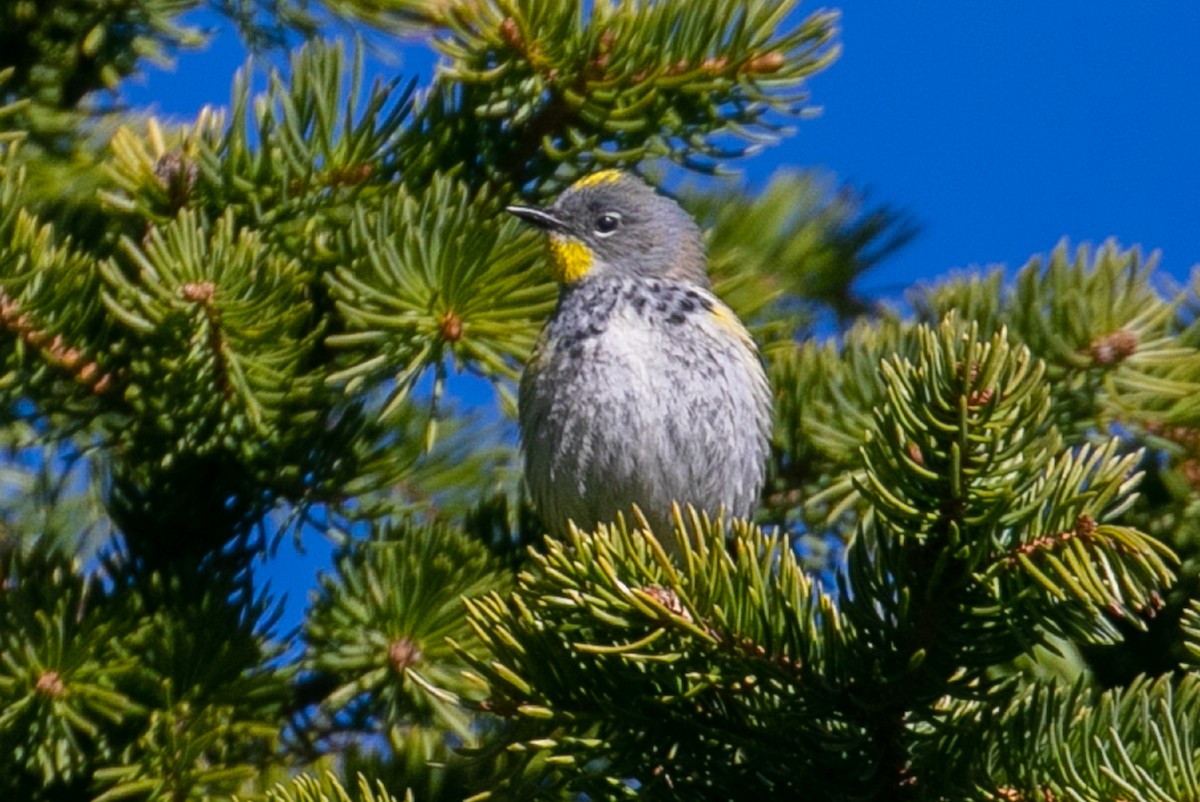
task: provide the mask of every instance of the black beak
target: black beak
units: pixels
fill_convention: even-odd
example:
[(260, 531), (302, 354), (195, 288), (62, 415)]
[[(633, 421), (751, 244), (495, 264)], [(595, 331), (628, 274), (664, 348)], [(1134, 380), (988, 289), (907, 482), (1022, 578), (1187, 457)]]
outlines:
[(540, 208), (515, 205), (510, 205), (505, 208), (509, 213), (544, 230), (561, 230), (564, 226), (563, 222), (545, 210)]

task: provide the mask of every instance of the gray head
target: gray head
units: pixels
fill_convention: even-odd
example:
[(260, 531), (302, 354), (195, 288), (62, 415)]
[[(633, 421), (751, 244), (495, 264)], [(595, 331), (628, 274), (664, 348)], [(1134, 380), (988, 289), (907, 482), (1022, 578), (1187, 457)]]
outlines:
[(616, 170), (606, 170), (582, 178), (567, 189), (547, 208), (508, 206), (509, 212), (545, 230), (549, 236), (552, 273), (559, 282), (569, 284), (593, 278), (627, 276), (673, 278), (709, 287), (702, 235), (695, 222), (675, 201), (661, 194), (638, 177)]

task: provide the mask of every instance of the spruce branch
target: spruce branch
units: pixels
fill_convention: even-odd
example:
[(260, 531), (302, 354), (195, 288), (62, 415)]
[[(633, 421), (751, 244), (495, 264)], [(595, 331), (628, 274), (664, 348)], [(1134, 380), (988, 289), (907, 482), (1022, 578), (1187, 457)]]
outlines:
[[(1117, 637), (1107, 617), (1155, 607), (1160, 590), (1172, 581), (1174, 556), (1163, 544), (1129, 527), (1104, 522), (1127, 511), (1133, 499), (1135, 455), (1120, 456), (1120, 442), (1060, 453), (1061, 439), (1050, 423), (1049, 389), (1044, 385), (1042, 365), (1023, 347), (1011, 345), (1004, 329), (986, 339), (976, 326), (949, 317), (936, 329), (918, 327), (919, 348), (913, 358), (894, 357), (883, 364), (883, 397), (862, 451), (866, 466), (858, 485), (870, 511), (849, 556), (844, 613), (877, 658), (860, 682), (870, 688), (867, 725), (882, 756), (876, 781), (902, 798), (915, 798), (923, 781), (913, 759), (918, 721), (936, 727), (947, 699), (973, 700), (989, 687), (988, 673), (1056, 633), (1101, 640)], [(1043, 558), (1055, 568), (1044, 572), (1035, 564)]]
[(42, 354), (43, 358), (74, 376), (77, 382), (90, 388), (91, 392), (98, 395), (108, 392), (113, 386), (113, 374), (101, 371), (97, 362), (86, 358), (79, 348), (68, 345), (60, 334), (53, 334), (37, 325), (28, 314), (22, 312), (18, 303), (0, 291), (0, 328), (18, 337), (26, 346)]
[[(872, 410), (885, 400), (880, 364), (894, 354), (914, 358), (918, 351), (918, 328), (887, 315), (853, 325), (838, 342), (809, 340), (787, 347), (781, 344), (768, 350), (771, 383), (777, 390), (775, 446), (771, 473), (773, 477), (767, 497), (770, 518), (782, 523), (797, 515), (804, 526), (819, 532), (836, 532), (846, 543), (855, 538), (859, 496), (855, 483), (862, 480), (862, 467), (858, 451), (872, 425)], [(918, 450), (909, 452), (910, 460), (920, 465), (923, 457)]]
[(1017, 569), (1028, 573), (1052, 599), (1086, 603), (1096, 618), (1099, 611), (1137, 623), (1140, 615), (1152, 617), (1163, 604), (1159, 589), (1173, 582), (1175, 557), (1166, 546), (1130, 527), (1097, 522), (1114, 518), (1132, 506), (1137, 478), (1130, 475), (1138, 455), (1119, 456), (1118, 443), (1114, 439), (1101, 448), (1084, 447), (1052, 462), (1037, 484), (1016, 503), (1011, 522), (1024, 527), (1023, 539), (988, 570), (1005, 571)]
[[(198, 709), (186, 703), (181, 703), (164, 710), (151, 712), (149, 725), (135, 744), (135, 760), (96, 768), (94, 775), (96, 783), (107, 790), (94, 797), (95, 802), (109, 802), (131, 798), (227, 801), (243, 785), (257, 775), (259, 762), (272, 748), (278, 732), (273, 722), (252, 723), (240, 720), (235, 710), (220, 706), (206, 706)], [(257, 755), (244, 753), (248, 746), (256, 747)]]
[(1200, 600), (1190, 599), (1183, 613), (1181, 623), (1181, 628), (1185, 636), (1184, 644), (1190, 664), (1200, 664)]
[[(452, 746), (476, 746), (487, 729), (459, 701), (477, 696), (478, 691), (462, 679), (463, 661), (448, 644), (448, 638), (472, 651), (479, 649), (464, 619), (463, 598), (510, 585), (510, 581), (481, 543), (445, 526), (421, 526), (408, 522), (381, 525), (370, 540), (350, 543), (337, 554), (335, 573), (322, 577), (320, 593), (304, 629), (303, 687), (318, 689), (318, 698), (309, 700), (317, 709), (303, 712), (296, 734), (321, 751), (353, 752), (357, 743), (368, 744), (371, 737), (385, 737), (398, 761), (408, 764), (412, 781), (435, 787), (462, 772), (462, 761), (454, 756)], [(427, 764), (432, 761), (442, 766), (430, 776)]]
[[(937, 327), (915, 326), (910, 354), (883, 361), (877, 400), (855, 478), (860, 520), (836, 601), (815, 588), (781, 541), (736, 528), (727, 551), (724, 531), (697, 519), (677, 519), (678, 561), (668, 558), (653, 534), (622, 525), (548, 542), (509, 598), (496, 594), (468, 602), (470, 621), (491, 658), (464, 655), (489, 694), (483, 708), (510, 721), (503, 741), (555, 768), (546, 791), (606, 794), (630, 778), (665, 795), (722, 799), (752, 788), (784, 794), (836, 777), (829, 799), (851, 790), (870, 798), (937, 798), (946, 776), (922, 761), (924, 743), (961, 706), (1004, 699), (1009, 683), (994, 673), (1059, 632), (1102, 640), (1114, 636), (1106, 615), (1149, 607), (1173, 576), (1171, 552), (1151, 537), (1111, 521), (1130, 507), (1136, 454), (1122, 457), (1115, 441), (1102, 448), (1066, 450), (1052, 422), (1043, 365), (1002, 331), (991, 336), (952, 316)], [(1043, 557), (1064, 565), (1050, 588), (1030, 565)]]
[(515, 380), (519, 365), (532, 347), (540, 321), (553, 305), (554, 289), (547, 276), (536, 277), (542, 251), (537, 236), (504, 215), (495, 197), (471, 192), (459, 181), (438, 175), (420, 196), (401, 190), (373, 213), (360, 210), (339, 246), (346, 257), (328, 280), (345, 331), (327, 337), (328, 344), (346, 349), (349, 364), (328, 378), (352, 393), (365, 382), (373, 382), (389, 366), (401, 365), (402, 372), (395, 376), (382, 414), (387, 417), (399, 408), (423, 373), (452, 359), (458, 369), (470, 368), (496, 379)]
[(271, 50), (283, 50), (297, 35), (306, 39), (317, 36), (325, 20), (314, 12), (313, 8), (306, 2), (294, 0), (214, 0), (212, 5), (234, 23), (248, 48), (255, 53)]
[[(446, 705), (446, 690), (469, 693), (459, 674), (462, 665), (446, 643), (448, 636), (470, 649), (474, 639), (462, 616), (462, 599), (508, 583), (482, 544), (443, 526), (385, 525), (368, 541), (349, 544), (336, 557), (336, 574), (322, 577), (320, 595), (305, 630), (306, 654), (303, 663), (308, 671), (332, 676), (336, 686), (320, 704), (335, 720), (339, 711), (350, 711), (369, 695), (372, 726), (397, 729), (437, 721), (463, 739), (471, 738), (470, 723), (456, 707)], [(340, 721), (354, 721), (352, 713)]]
[(1195, 674), (1182, 677), (1140, 678), (1127, 687), (1099, 693), (1083, 684), (1034, 685), (1018, 696), (1004, 714), (1000, 725), (988, 733), (982, 764), (977, 768), (981, 798), (989, 800), (1053, 798), (1095, 802), (1120, 798), (1136, 802), (1164, 802), (1200, 797), (1191, 724), (1200, 704), (1200, 691)]
[(154, 229), (144, 247), (128, 239), (123, 241), (124, 261), (111, 261), (100, 268), (108, 286), (101, 296), (110, 313), (136, 334), (177, 339), (178, 356), (202, 365), (220, 394), (235, 401), (252, 425), (258, 427), (288, 401), (286, 393), (302, 390), (303, 373), (299, 366), (316, 343), (319, 332), (311, 331), (311, 309), (305, 296), (304, 274), (298, 262), (264, 248), (261, 239), (248, 229), (237, 230), (231, 211), (211, 225), (193, 213), (183, 212), (171, 225)]
[(287, 699), (291, 669), (277, 666), (281, 649), (268, 638), (280, 612), (264, 592), (253, 592), (242, 556), (210, 557), (198, 566), (151, 567), (136, 554), (111, 557), (105, 562), (114, 587), (110, 603), (118, 619), (129, 623), (126, 634), (115, 647), (137, 667), (126, 687), (145, 712), (124, 733), (124, 748), (96, 764), (93, 775), (101, 801), (129, 798), (227, 799), (257, 773), (278, 746), (282, 711)]
[(479, 3), (441, 0), (388, 0), (384, 3), (366, 3), (361, 0), (332, 0), (322, 4), (332, 12), (345, 18), (361, 20), (376, 28), (399, 37), (424, 36), (433, 33), (447, 25), (451, 14), (469, 14)]
[[(859, 486), (869, 504), (875, 528), (870, 540), (890, 553), (888, 574), (850, 572), (850, 588), (856, 599), (896, 598), (888, 589), (896, 581), (919, 581), (952, 598), (961, 589), (964, 609), (974, 609), (969, 637), (963, 641), (985, 658), (960, 677), (969, 684), (1005, 648), (1000, 645), (1019, 631), (1002, 626), (1006, 615), (1026, 622), (1042, 618), (1036, 627), (1087, 637), (1112, 637), (1105, 613), (1124, 615), (1154, 607), (1157, 590), (1173, 581), (1173, 554), (1162, 543), (1131, 528), (1106, 523), (1127, 510), (1134, 500), (1136, 454), (1121, 457), (1119, 441), (1060, 454), (1061, 440), (1049, 423), (1048, 389), (1042, 380), (1042, 369), (1026, 349), (1009, 346), (1003, 330), (988, 340), (951, 318), (937, 330), (921, 329), (924, 346), (916, 363), (897, 358), (883, 366), (887, 401), (876, 409), (876, 425), (863, 447), (866, 469)], [(954, 648), (954, 637), (943, 631), (916, 650)], [(1022, 608), (1035, 586), (1050, 596), (1033, 610)], [(983, 615), (998, 617), (990, 638), (976, 628)], [(1016, 653), (1029, 647), (1019, 641), (1007, 645)], [(873, 608), (850, 606), (873, 619)], [(1037, 567), (1040, 560), (1052, 566), (1047, 572)], [(1058, 607), (1048, 599), (1072, 602)]]
[(18, 145), (0, 146), (0, 331), (20, 344), (9, 351), (5, 362), (9, 371), (19, 370), (29, 352), (40, 357), (41, 367), (32, 367), (28, 388), (56, 384), (55, 378), (69, 377), (95, 397), (111, 390), (115, 380), (113, 369), (100, 363), (102, 347), (97, 334), (101, 309), (95, 300), (96, 277), (87, 254), (76, 248), (70, 240), (61, 238), (53, 226), (42, 222), (26, 210), (28, 177)]
[[(330, 770), (321, 774), (303, 774), (288, 781), (278, 783), (267, 791), (264, 802), (352, 802), (415, 802), (411, 790), (401, 799), (389, 794), (382, 781), (378, 781), (373, 785), (363, 774), (358, 774), (354, 785), (350, 786), (354, 792), (353, 796)], [(250, 798), (235, 796), (233, 802), (250, 802)]]
[(1005, 291), (999, 271), (986, 278), (963, 279), (913, 296), (920, 318), (932, 321), (954, 308), (978, 321), (986, 332), (1004, 326), (1046, 364), (1060, 417), (1066, 435), (1074, 441), (1085, 430), (1117, 423), (1137, 427), (1187, 422), (1197, 419), (1196, 392), (1200, 385), (1200, 352), (1184, 338), (1178, 315), (1186, 298), (1183, 294), (1165, 295), (1156, 289), (1154, 279), (1155, 259), (1144, 260), (1136, 250), (1124, 250), (1111, 240), (1095, 250), (1082, 245), (1072, 254), (1064, 242), (1055, 249), (1046, 263), (1036, 257), (1018, 272), (1012, 286)]
[[(445, 141), (446, 157), (432, 156), (431, 170), (447, 169), (454, 153), (480, 178), (511, 186), (546, 185), (545, 190), (597, 166), (632, 166), (648, 158), (664, 156), (698, 170), (713, 171), (719, 162), (747, 155), (778, 132), (776, 117), (798, 117), (807, 113), (803, 81), (836, 59), (836, 14), (819, 11), (800, 21), (791, 19), (796, 3), (720, 2), (700, 7), (675, 0), (643, 4), (594, 4), (588, 13), (582, 3), (489, 2), (456, 4), (439, 20), (447, 30), (435, 43), (446, 58), (431, 103), (423, 108), (417, 131), (445, 130), (447, 118), (471, 115), (450, 126), (488, 149), (473, 156), (452, 138)], [(555, 176), (559, 164), (565, 165), (564, 175)]]
[(195, 203), (196, 184), (199, 179), (198, 159), (201, 141), (216, 141), (224, 124), (223, 116), (210, 106), (199, 111), (192, 125), (165, 131), (158, 118), (151, 117), (145, 121), (145, 134), (140, 136), (128, 125), (119, 126), (109, 141), (111, 159), (106, 164), (106, 172), (112, 185), (99, 193), (105, 204), (116, 211), (135, 214), (143, 224), (143, 236), (147, 236), (155, 225), (167, 223), (190, 204)]
[(4, 87), (13, 81), (16, 71), (15, 67), (9, 66), (0, 69), (0, 100), (0, 145), (6, 145), (23, 139), (27, 133), (19, 128), (19, 120), (14, 120), (18, 115), (27, 108), (30, 102), (29, 98), (20, 98), (12, 99)]
[(43, 422), (34, 418), (13, 420), (0, 427), (0, 498), (6, 500), (0, 512), (0, 550), (15, 549), (28, 554), (70, 550), (86, 564), (112, 536), (112, 525), (104, 511), (102, 485), (91, 467), (90, 438), (67, 430), (53, 438), (47, 438)]
[(78, 566), (58, 552), (27, 555), (10, 550), (0, 557), (0, 625), (0, 745), (11, 758), (0, 785), (8, 797), (31, 798), (38, 787), (49, 786), (64, 789), (86, 787), (96, 760), (110, 759), (121, 746), (114, 732), (143, 714), (143, 709), (128, 693), (127, 682), (136, 665), (113, 644), (126, 628), (119, 619), (105, 613), (98, 583), (83, 577)]
[(251, 96), (252, 63), (239, 72), (234, 81), (228, 120), (225, 113), (206, 108), (189, 127), (166, 131), (152, 118), (143, 137), (124, 127), (112, 140), (114, 159), (108, 172), (118, 188), (103, 195), (110, 208), (158, 225), (175, 217), (184, 205), (215, 219), (231, 212), (239, 226), (255, 227), (275, 245), (316, 264), (328, 264), (327, 242), (333, 230), (347, 223), (356, 201), (380, 191), (396, 178), (401, 165), (400, 136), (411, 108), (412, 84), (401, 90), (396, 81), (364, 87), (362, 52), (358, 50), (348, 58), (344, 44), (325, 45), (315, 40), (292, 53), (287, 73), (272, 69), (265, 94)]
[(708, 233), (709, 271), (716, 291), (744, 319), (752, 322), (758, 342), (792, 347), (805, 331), (808, 316), (816, 316), (821, 309), (830, 310), (841, 320), (866, 311), (866, 303), (852, 292), (852, 282), (914, 236), (917, 228), (904, 214), (887, 207), (865, 209), (866, 200), (847, 186), (833, 190), (827, 177), (812, 173), (778, 172), (763, 191), (754, 197), (732, 188), (702, 193), (685, 193), (684, 202)]
[(0, 106), (20, 99), (29, 103), (14, 115), (17, 126), (25, 128), (38, 146), (65, 157), (77, 146), (76, 133), (96, 113), (83, 102), (101, 90), (115, 90), (123, 79), (136, 72), (145, 61), (165, 63), (178, 51), (200, 45), (206, 39), (198, 29), (180, 23), (179, 17), (197, 4), (192, 0), (160, 0), (116, 5), (75, 0), (55, 4), (52, 13), (34, 3), (8, 3), (0, 11), (0, 52), (9, 77), (0, 86)]
[[(18, 31), (18, 65), (0, 70), (0, 391), (8, 421), (0, 436), (15, 470), (0, 474), (0, 754), (0, 797), (225, 799), (264, 785), (303, 760), (381, 779), (357, 784), (362, 799), (390, 802), (402, 787), (422, 798), (589, 798), (1186, 799), (1199, 797), (1190, 729), (1199, 696), (1192, 676), (1140, 680), (1114, 691), (1034, 680), (1021, 663), (1044, 646), (1074, 653), (1183, 618), (1174, 642), (1196, 658), (1200, 618), (1187, 561), (1199, 534), (1200, 333), (1194, 287), (1176, 294), (1154, 284), (1153, 261), (1113, 245), (1055, 252), (1016, 274), (949, 280), (915, 297), (916, 322), (881, 314), (826, 343), (793, 342), (814, 311), (860, 312), (850, 281), (912, 233), (904, 217), (803, 176), (781, 176), (757, 199), (729, 190), (688, 202), (710, 230), (716, 285), (767, 340), (779, 416), (767, 517), (788, 527), (776, 536), (680, 514), (671, 533), (620, 524), (550, 542), (523, 562), (513, 553), (540, 529), (519, 503), (512, 445), (448, 403), (458, 372), (481, 373), (504, 398), (554, 297), (534, 236), (500, 213), (514, 195), (545, 196), (597, 166), (637, 167), (657, 155), (708, 172), (759, 147), (811, 110), (804, 82), (836, 57), (834, 14), (798, 15), (796, 2), (338, 1), (327, 9), (434, 36), (445, 61), (420, 101), (399, 81), (364, 87), (362, 54), (310, 41), (253, 96), (249, 68), (235, 83), (228, 115), (206, 109), (192, 125), (125, 124), (101, 153), (77, 103), (141, 52), (106, 48), (125, 33), (170, 52), (184, 40), (153, 25), (190, 5), (154, 0), (131, 8), (63, 8), (64, 29), (28, 16), (10, 31), (0, 10), (0, 43)], [(274, 526), (321, 530), (343, 544), (303, 627), (304, 655), (290, 662), (274, 641), (277, 607), (253, 585), (249, 561), (271, 542)], [(77, 520), (117, 527), (116, 556), (87, 569), (48, 550), (51, 508), (70, 514), (68, 477), (42, 477), (96, 455), (90, 477), (108, 505)], [(849, 544), (829, 590), (804, 572), (788, 538), (798, 533)], [(301, 8), (288, 0), (219, 0), (220, 8), (267, 36)], [(277, 802), (348, 801), (353, 781), (296, 779), (265, 793)], [(34, 76), (21, 72), (48, 35), (71, 57)], [(38, 498), (25, 510), (7, 497), (33, 485)], [(677, 539), (679, 559), (666, 556), (658, 538)], [(513, 590), (506, 568), (525, 568)]]
[[(789, 794), (830, 769), (822, 763), (835, 751), (856, 748), (860, 736), (834, 708), (826, 678), (846, 655), (844, 621), (829, 598), (815, 589), (782, 542), (738, 524), (729, 552), (722, 548), (725, 531), (690, 512), (677, 516), (673, 537), (683, 557), (674, 564), (651, 533), (622, 524), (588, 533), (573, 530), (567, 542), (547, 541), (545, 555), (535, 554), (513, 597), (496, 594), (468, 601), (471, 625), (491, 657), (466, 655), (478, 680), (490, 690), (484, 708), (513, 721), (505, 740), (526, 760), (544, 759), (548, 774), (544, 798), (566, 791), (623, 797), (620, 778), (636, 778), (645, 789), (692, 798), (724, 798), (757, 788)], [(493, 789), (498, 798), (518, 795), (519, 770)]]
[[(1171, 442), (1200, 418), (1194, 399), (1200, 378), (1200, 352), (1189, 342), (1179, 313), (1188, 299), (1183, 294), (1165, 295), (1156, 290), (1152, 263), (1109, 242), (1094, 252), (1085, 246), (1072, 255), (1063, 244), (1047, 260), (1033, 259), (1007, 288), (1000, 270), (984, 276), (965, 276), (913, 291), (911, 299), (921, 322), (934, 326), (951, 312), (978, 323), (983, 333), (1002, 332), (1043, 361), (1054, 421), (1067, 444), (1078, 445), (1115, 433), (1131, 454), (1142, 444), (1180, 454), (1180, 470), (1186, 470), (1186, 440)], [(881, 401), (883, 390), (877, 366), (889, 352), (912, 358), (916, 344), (911, 324), (885, 318), (852, 328), (837, 342), (770, 349), (775, 386), (782, 389), (779, 402), (781, 430), (773, 515), (781, 519), (798, 515), (810, 525), (838, 527), (847, 540), (854, 530), (837, 521), (855, 502), (845, 455), (861, 439), (870, 410)], [(910, 457), (919, 466), (925, 455), (915, 440)], [(797, 458), (805, 453), (820, 457), (818, 461)]]

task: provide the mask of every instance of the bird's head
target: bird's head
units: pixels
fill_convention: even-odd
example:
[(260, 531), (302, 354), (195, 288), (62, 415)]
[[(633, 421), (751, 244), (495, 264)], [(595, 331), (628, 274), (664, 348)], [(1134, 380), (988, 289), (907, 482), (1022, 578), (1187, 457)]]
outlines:
[(549, 207), (508, 206), (508, 212), (547, 231), (553, 276), (562, 284), (572, 284), (600, 277), (658, 277), (685, 280), (708, 287), (702, 234), (693, 219), (673, 200), (660, 193), (636, 176), (616, 170), (605, 170), (582, 178), (567, 188)]

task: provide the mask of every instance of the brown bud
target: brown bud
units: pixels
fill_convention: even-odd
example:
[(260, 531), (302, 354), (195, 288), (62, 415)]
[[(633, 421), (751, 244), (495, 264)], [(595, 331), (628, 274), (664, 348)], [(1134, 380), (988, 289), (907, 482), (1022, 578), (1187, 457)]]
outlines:
[(65, 691), (65, 686), (58, 672), (54, 670), (48, 670), (39, 675), (35, 683), (35, 691), (41, 695), (52, 699), (56, 699), (62, 697)]
[(423, 656), (419, 646), (404, 636), (390, 643), (388, 651), (388, 658), (392, 669), (398, 673), (419, 662)]
[(669, 65), (663, 70), (663, 74), (667, 76), (674, 76), (686, 73), (690, 68), (688, 61), (684, 59), (681, 59), (671, 65)]
[(355, 186), (364, 182), (371, 176), (374, 170), (372, 165), (364, 163), (362, 164), (352, 164), (330, 170), (325, 179), (326, 184), (330, 186)]
[(196, 164), (180, 151), (172, 151), (161, 156), (155, 166), (154, 171), (156, 177), (167, 192), (170, 203), (176, 210), (186, 205), (194, 190), (197, 181), (198, 171)]
[(968, 395), (967, 402), (969, 407), (977, 407), (984, 406), (990, 402), (994, 396), (995, 392), (993, 388), (984, 388), (971, 391)]
[(501, 23), (499, 29), (500, 35), (504, 42), (514, 49), (520, 51), (524, 50), (524, 39), (517, 23), (512, 17), (507, 17)]
[(59, 355), (59, 359), (62, 365), (69, 370), (75, 368), (83, 358), (82, 352), (77, 349), (72, 347), (62, 349)]
[(451, 310), (447, 310), (443, 315), (441, 319), (439, 329), (442, 337), (449, 342), (456, 342), (461, 339), (463, 332), (463, 324), (461, 319), (456, 313)]
[(678, 596), (673, 590), (656, 585), (644, 587), (644, 592), (671, 613), (689, 622), (694, 620), (688, 610), (684, 608)]
[(785, 59), (783, 54), (778, 51), (773, 51), (754, 57), (746, 64), (746, 71), (751, 73), (760, 74), (768, 74), (777, 72), (785, 65)]
[(194, 282), (183, 285), (180, 291), (184, 299), (189, 301), (207, 303), (211, 301), (215, 294), (215, 284), (206, 281), (204, 282)]
[(1139, 338), (1136, 332), (1125, 330), (1118, 330), (1098, 339), (1091, 344), (1089, 350), (1095, 364), (1106, 366), (1121, 362), (1136, 353), (1139, 343)]

